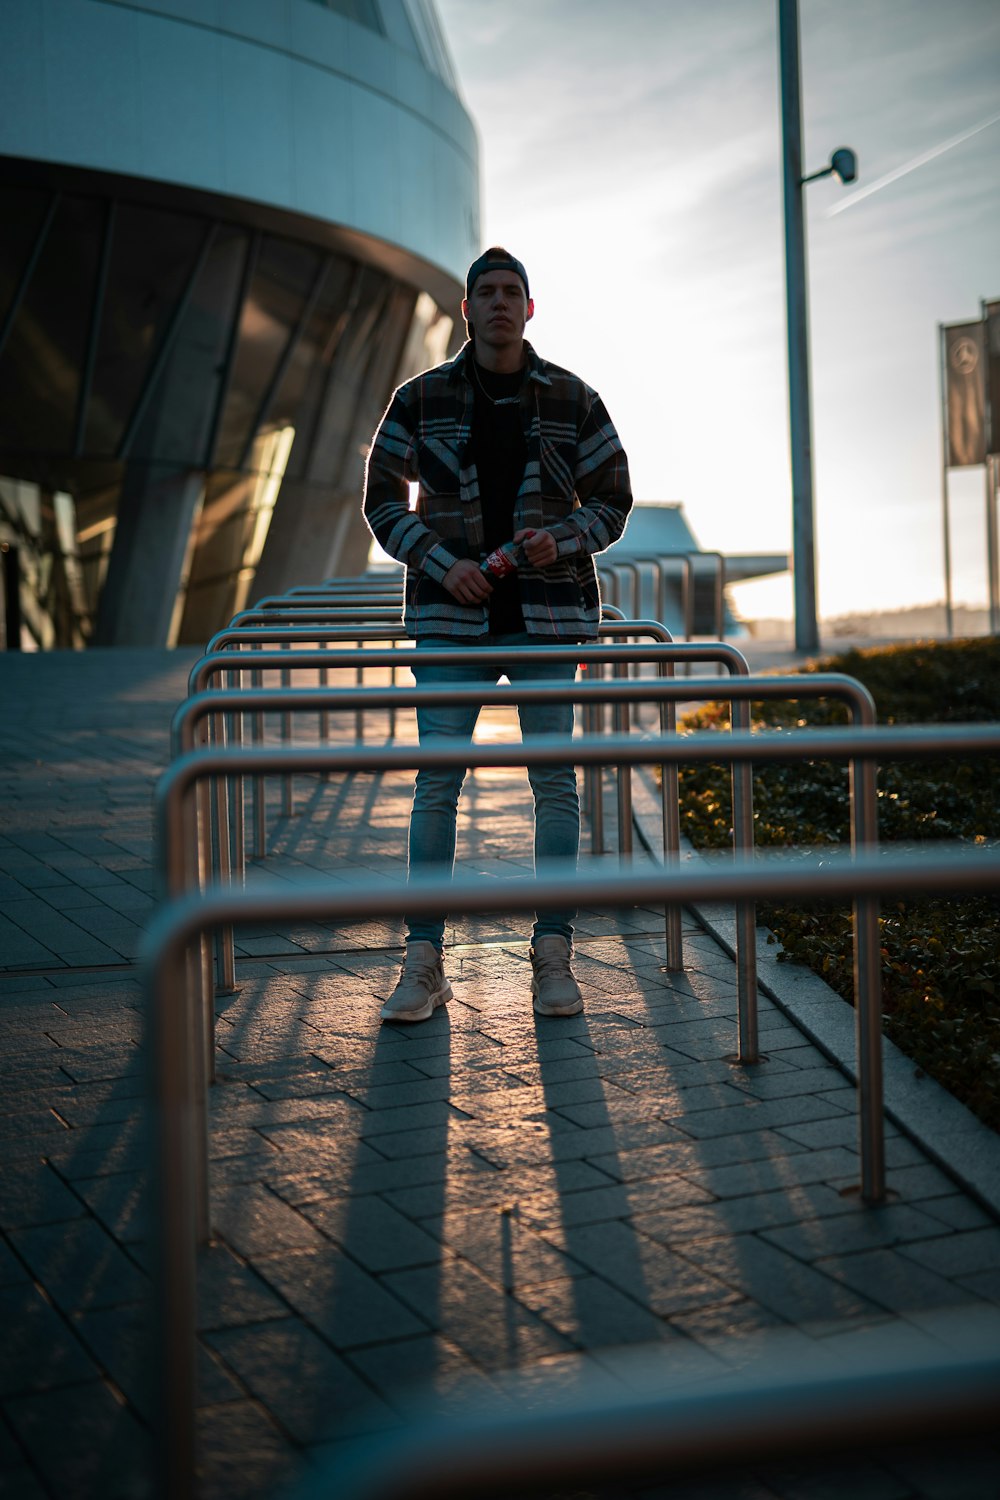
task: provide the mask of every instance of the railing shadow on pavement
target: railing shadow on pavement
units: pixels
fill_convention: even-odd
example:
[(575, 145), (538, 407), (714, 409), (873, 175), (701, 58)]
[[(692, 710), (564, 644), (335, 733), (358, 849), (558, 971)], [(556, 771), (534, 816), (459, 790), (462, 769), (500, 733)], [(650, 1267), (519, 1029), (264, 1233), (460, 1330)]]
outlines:
[[(198, 1238), (198, 1198), (203, 1188), (197, 1141), (197, 1070), (193, 1065), (201, 1046), (195, 1017), (186, 999), (186, 954), (199, 933), (223, 922), (282, 916), (309, 918), (347, 909), (364, 918), (378, 915), (396, 900), (382, 885), (341, 893), (322, 883), (294, 891), (260, 887), (252, 893), (217, 890), (171, 902), (161, 910), (149, 933), (144, 964), (150, 1025), (149, 1055), (154, 1077), (154, 1300), (157, 1323), (153, 1368), (159, 1386), (152, 1402), (157, 1440), (155, 1473), (164, 1498), (182, 1500), (192, 1493), (194, 1453), (196, 1245)], [(684, 902), (743, 899), (751, 888), (765, 899), (793, 895), (798, 899), (875, 898), (881, 893), (904, 894), (943, 889), (951, 893), (1000, 888), (1000, 850), (964, 849), (920, 857), (895, 854), (881, 858), (867, 851), (846, 860), (828, 854), (819, 863), (779, 858), (719, 867), (705, 866), (675, 871), (576, 877), (578, 900), (628, 905), (666, 898)], [(502, 883), (475, 880), (455, 889), (450, 880), (430, 879), (414, 883), (407, 895), (407, 906), (418, 915), (449, 905), (457, 911), (526, 911), (560, 906), (565, 900), (564, 880), (548, 877)], [(987, 725), (989, 749), (1000, 751), (1000, 728)], [(743, 1392), (736, 1399), (740, 1411), (754, 1408)], [(854, 1429), (866, 1429), (855, 1405), (852, 1418)], [(795, 1430), (791, 1406), (782, 1419)], [(986, 1375), (996, 1386), (996, 1361)], [(703, 1428), (698, 1453), (704, 1456), (706, 1436)], [(543, 1425), (542, 1444), (552, 1438)], [(512, 1441), (510, 1451), (525, 1455)]]

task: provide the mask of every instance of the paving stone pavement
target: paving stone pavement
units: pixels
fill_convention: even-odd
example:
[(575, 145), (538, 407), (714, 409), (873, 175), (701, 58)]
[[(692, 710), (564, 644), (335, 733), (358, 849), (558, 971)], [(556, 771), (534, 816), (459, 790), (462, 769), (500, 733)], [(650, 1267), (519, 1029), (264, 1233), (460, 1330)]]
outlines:
[[(1000, 1344), (1000, 1224), (908, 1136), (888, 1125), (889, 1202), (876, 1210), (859, 1204), (855, 1091), (842, 1071), (769, 999), (761, 997), (762, 1064), (734, 1064), (735, 965), (691, 915), (684, 914), (685, 971), (666, 973), (661, 911), (581, 912), (576, 957), (588, 1004), (574, 1019), (539, 1019), (531, 1013), (524, 921), (470, 918), (448, 931), (454, 1002), (418, 1028), (379, 1027), (376, 1001), (392, 987), (401, 952), (398, 921), (259, 927), (239, 933), (237, 994), (217, 999), (218, 1080), (210, 1095), (214, 1242), (200, 1264), (200, 1499), (262, 1500), (333, 1460), (352, 1436), (392, 1428), (423, 1406), (444, 1412), (473, 1398), (500, 1405), (538, 1384), (597, 1378), (620, 1392), (705, 1379), (734, 1367), (821, 1355), (835, 1362), (892, 1340), (921, 1356)], [(0, 1496), (78, 1498), (147, 1495), (145, 1357), (149, 1251), (143, 1192), (146, 1102), (137, 947), (156, 904), (151, 799), (193, 652), (100, 652), (0, 657), (2, 823), (0, 827), (0, 1330)], [(410, 777), (301, 779), (292, 818), (270, 790), (270, 856), (250, 869), (295, 882), (318, 873), (345, 885), (373, 874), (402, 889)], [(983, 1444), (951, 1450), (911, 1448), (816, 1465), (789, 1464), (668, 1489), (671, 1496), (973, 1500), (1000, 1495), (998, 1452)], [(465, 790), (458, 870), (505, 875), (530, 865), (530, 810), (522, 773), (483, 770)], [(484, 715), (484, 733), (512, 737), (510, 715)]]

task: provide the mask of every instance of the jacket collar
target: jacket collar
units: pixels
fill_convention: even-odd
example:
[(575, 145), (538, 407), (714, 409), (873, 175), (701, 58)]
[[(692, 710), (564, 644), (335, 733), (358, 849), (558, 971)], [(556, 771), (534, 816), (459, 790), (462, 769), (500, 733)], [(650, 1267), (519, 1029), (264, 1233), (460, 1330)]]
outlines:
[[(448, 380), (464, 378), (471, 383), (471, 367), (468, 362), (474, 357), (472, 341), (468, 339), (454, 358), (445, 365)], [(546, 362), (539, 357), (530, 342), (525, 340), (523, 345), (525, 352), (528, 378), (546, 386), (552, 385), (551, 379), (546, 370)]]

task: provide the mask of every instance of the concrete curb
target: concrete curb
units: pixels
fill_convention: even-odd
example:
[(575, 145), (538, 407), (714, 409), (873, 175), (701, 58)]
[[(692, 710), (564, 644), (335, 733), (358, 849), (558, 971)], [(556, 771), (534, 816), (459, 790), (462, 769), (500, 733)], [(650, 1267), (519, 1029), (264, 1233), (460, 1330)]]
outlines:
[[(1000, 1137), (933, 1079), (924, 1074), (887, 1038), (883, 1038), (883, 1058), (885, 1113), (893, 1123), (996, 1218), (1000, 1221)], [(758, 987), (855, 1084), (855, 1009), (806, 966), (778, 960), (782, 949), (766, 928), (758, 928)], [(655, 857), (663, 847), (659, 790), (652, 768), (636, 767), (633, 777), (633, 817), (637, 835), (647, 851)], [(690, 908), (697, 920), (730, 956), (735, 958), (736, 930), (732, 907), (718, 905)], [(698, 853), (685, 841), (682, 859), (699, 859)]]

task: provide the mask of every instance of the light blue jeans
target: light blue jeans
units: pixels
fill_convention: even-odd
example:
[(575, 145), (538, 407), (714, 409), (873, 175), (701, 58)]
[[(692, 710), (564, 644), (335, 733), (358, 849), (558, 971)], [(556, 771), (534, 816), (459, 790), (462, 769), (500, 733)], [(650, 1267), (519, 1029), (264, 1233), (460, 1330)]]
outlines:
[[(457, 810), (466, 768), (421, 768), (417, 773), (409, 829), (409, 869), (452, 873), (456, 847)], [(549, 860), (560, 860), (564, 868), (578, 857), (580, 834), (580, 806), (574, 765), (529, 767), (528, 776), (534, 800), (534, 857), (537, 871)], [(522, 663), (421, 665), (420, 649), (454, 648), (454, 638), (426, 638), (417, 642), (412, 670), (418, 685), (495, 683), (505, 674), (513, 685), (541, 680), (572, 683), (576, 669), (575, 663)], [(417, 709), (418, 732), (421, 745), (443, 738), (471, 740), (481, 706), (447, 705)], [(518, 707), (522, 739), (535, 735), (571, 735), (574, 722), (574, 704), (545, 702)], [(571, 942), (576, 909), (537, 913), (532, 936), (561, 935)], [(427, 940), (442, 949), (445, 914), (438, 917), (406, 918), (407, 941)], [(524, 632), (481, 637), (474, 644), (495, 647), (525, 647), (541, 644), (537, 638)]]

